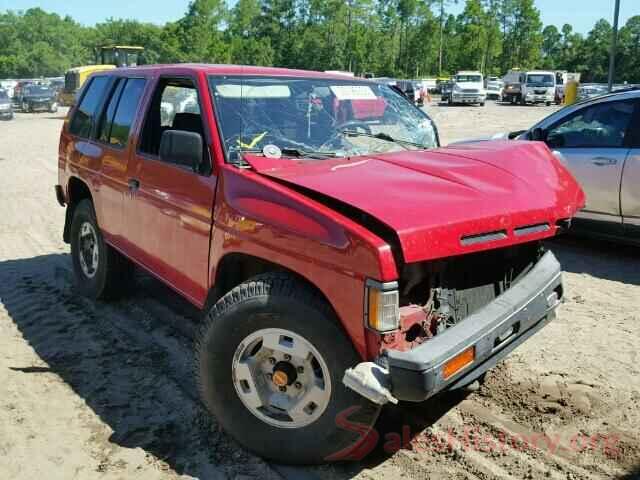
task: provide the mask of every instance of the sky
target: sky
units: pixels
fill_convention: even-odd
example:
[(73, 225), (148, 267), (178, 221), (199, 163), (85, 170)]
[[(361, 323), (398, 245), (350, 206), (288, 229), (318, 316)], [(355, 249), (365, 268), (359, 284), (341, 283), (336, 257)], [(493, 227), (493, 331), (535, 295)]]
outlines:
[[(36, 7), (63, 15), (69, 14), (76, 20), (85, 25), (92, 25), (110, 17), (119, 18), (133, 18), (138, 20), (160, 24), (179, 19), (186, 12), (189, 0), (112, 0), (105, 2), (93, 2), (89, 0), (0, 0), (0, 11), (9, 10), (25, 10), (29, 8)], [(536, 6), (541, 12), (542, 20), (545, 25), (553, 24), (559, 27), (566, 23), (572, 24), (575, 31), (586, 34), (599, 18), (606, 18), (611, 24), (613, 20), (614, 0), (535, 0)], [(621, 0), (620, 23), (623, 26), (627, 19), (634, 15), (640, 15), (640, 0)], [(461, 13), (465, 0), (458, 0), (458, 5), (451, 8), (451, 13)], [(231, 0), (229, 4), (234, 4), (236, 0)]]

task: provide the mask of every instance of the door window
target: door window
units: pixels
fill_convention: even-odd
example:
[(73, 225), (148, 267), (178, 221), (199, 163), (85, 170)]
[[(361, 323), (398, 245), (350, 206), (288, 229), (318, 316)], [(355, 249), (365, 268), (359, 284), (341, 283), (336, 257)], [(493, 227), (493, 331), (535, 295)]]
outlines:
[(123, 147), (127, 144), (131, 127), (140, 101), (144, 92), (146, 83), (145, 79), (128, 79), (122, 93), (112, 124), (109, 143), (118, 146)]
[(128, 141), (130, 129), (145, 88), (146, 82), (144, 79), (127, 79), (121, 78), (118, 82), (114, 89), (107, 108), (103, 115), (99, 135), (99, 140), (116, 147), (125, 147)]
[(97, 137), (100, 142), (109, 143), (110, 134), (114, 115), (123, 89), (126, 82), (126, 78), (121, 78), (116, 80), (116, 84), (112, 90), (112, 93), (107, 108), (103, 112), (99, 124)]
[(96, 120), (95, 116), (98, 112), (101, 105), (105, 90), (108, 84), (110, 77), (106, 76), (100, 76), (92, 79), (75, 113), (70, 126), (70, 133), (82, 137), (88, 138), (91, 134), (93, 125)]
[(629, 101), (620, 101), (601, 103), (585, 107), (550, 129), (547, 135), (547, 144), (553, 148), (616, 148), (625, 146), (625, 138), (634, 110), (634, 104)]
[[(158, 156), (162, 134), (168, 129), (193, 132), (201, 135), (206, 147), (206, 140), (200, 110), (197, 90), (192, 80), (187, 78), (173, 79), (164, 78), (159, 81), (146, 117), (142, 132), (139, 151), (149, 155)], [(206, 157), (204, 164), (208, 164)]]

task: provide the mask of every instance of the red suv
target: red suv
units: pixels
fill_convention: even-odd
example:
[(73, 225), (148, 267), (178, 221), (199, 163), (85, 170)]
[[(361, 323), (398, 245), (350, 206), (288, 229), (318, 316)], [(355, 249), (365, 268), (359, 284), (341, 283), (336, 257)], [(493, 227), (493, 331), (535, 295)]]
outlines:
[(365, 80), (314, 72), (233, 66), (179, 65), (133, 68), (97, 73), (87, 83), (64, 125), (60, 139), (58, 201), (67, 208), (63, 239), (70, 244), (78, 291), (91, 298), (110, 298), (126, 292), (134, 264), (146, 269), (207, 313), (195, 343), (198, 382), (203, 401), (231, 436), (262, 456), (288, 463), (311, 463), (343, 458), (361, 445), (385, 402), (423, 401), (436, 393), (469, 385), (552, 319), (563, 294), (559, 264), (551, 252), (545, 252), (539, 241), (556, 235), (585, 203), (580, 187), (542, 142), (500, 142), (440, 148), (436, 129), (429, 117), (389, 86)]

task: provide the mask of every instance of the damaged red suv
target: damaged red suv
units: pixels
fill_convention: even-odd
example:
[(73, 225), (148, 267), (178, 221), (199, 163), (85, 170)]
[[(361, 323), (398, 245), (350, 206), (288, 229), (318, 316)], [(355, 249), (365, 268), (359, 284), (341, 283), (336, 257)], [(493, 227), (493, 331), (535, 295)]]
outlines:
[[(64, 239), (70, 244), (78, 291), (91, 298), (111, 298), (126, 292), (134, 264), (150, 272), (207, 313), (196, 339), (197, 379), (203, 401), (227, 432), (256, 454), (286, 463), (313, 463), (342, 458), (358, 447), (385, 402), (422, 401), (437, 393), (469, 385), (554, 318), (554, 311), (563, 296), (560, 264), (540, 243), (566, 227), (585, 199), (580, 187), (542, 142), (492, 142), (440, 149), (436, 127), (428, 116), (387, 85), (337, 75), (291, 70), (234, 66), (178, 65), (121, 69), (95, 74), (85, 85), (76, 105), (70, 112), (60, 135), (58, 199), (66, 208)], [(359, 428), (345, 428), (344, 418)]]

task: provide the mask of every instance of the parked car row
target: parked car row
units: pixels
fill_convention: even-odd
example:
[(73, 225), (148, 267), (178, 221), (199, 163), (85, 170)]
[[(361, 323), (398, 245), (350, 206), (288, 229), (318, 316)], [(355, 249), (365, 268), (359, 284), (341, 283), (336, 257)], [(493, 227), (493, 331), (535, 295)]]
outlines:
[(63, 79), (54, 78), (52, 79), (14, 80), (4, 80), (0, 81), (0, 89), (4, 90), (12, 105), (12, 111), (19, 110), (26, 112), (36, 112), (41, 111), (56, 112), (59, 104), (58, 96), (63, 84)]
[(0, 119), (7, 120), (11, 120), (14, 116), (13, 110), (13, 106), (9, 97), (6, 91), (0, 89)]

